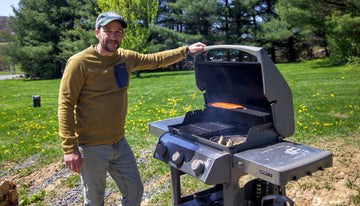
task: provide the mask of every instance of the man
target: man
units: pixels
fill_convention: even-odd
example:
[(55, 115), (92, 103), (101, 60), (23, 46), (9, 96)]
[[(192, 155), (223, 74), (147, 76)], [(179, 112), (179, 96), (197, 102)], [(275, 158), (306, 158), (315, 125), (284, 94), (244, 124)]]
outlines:
[(206, 46), (200, 42), (188, 46), (153, 54), (140, 54), (136, 52), (119, 48), (124, 34), (123, 30), (128, 25), (121, 16), (114, 12), (106, 12), (99, 15), (96, 20), (95, 34), (100, 43), (91, 46), (83, 51), (73, 56), (68, 60), (60, 86), (58, 115), (59, 119), (59, 127), (66, 167), (75, 172), (80, 173), (82, 183), (84, 187), (84, 204), (96, 206), (104, 204), (104, 196), (106, 184), (106, 173), (108, 172), (115, 181), (123, 196), (122, 205), (140, 205), (143, 192), (143, 185), (139, 173), (134, 155), (124, 136), (124, 127), (127, 109), (127, 92), (131, 71), (138, 70), (153, 69), (170, 65), (184, 59), (188, 53), (194, 53), (202, 50)]

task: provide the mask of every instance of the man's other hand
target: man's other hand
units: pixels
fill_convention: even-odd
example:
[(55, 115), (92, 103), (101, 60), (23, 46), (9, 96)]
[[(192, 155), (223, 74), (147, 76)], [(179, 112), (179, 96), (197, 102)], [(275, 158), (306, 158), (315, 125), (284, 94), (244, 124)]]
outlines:
[(64, 161), (67, 168), (74, 172), (79, 173), (80, 173), (80, 165), (85, 166), (83, 160), (79, 151), (75, 151), (73, 152), (64, 154)]

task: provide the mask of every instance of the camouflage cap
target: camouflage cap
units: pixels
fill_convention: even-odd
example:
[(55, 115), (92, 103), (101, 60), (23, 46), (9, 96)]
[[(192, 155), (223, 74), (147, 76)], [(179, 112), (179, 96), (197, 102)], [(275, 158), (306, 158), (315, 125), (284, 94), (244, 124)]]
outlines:
[(113, 11), (108, 11), (110, 12), (106, 12), (102, 13), (97, 17), (95, 25), (95, 29), (99, 29), (101, 26), (105, 26), (106, 25), (112, 21), (119, 21), (121, 24), (123, 28), (125, 28), (127, 27), (127, 23), (124, 20), (120, 15)]

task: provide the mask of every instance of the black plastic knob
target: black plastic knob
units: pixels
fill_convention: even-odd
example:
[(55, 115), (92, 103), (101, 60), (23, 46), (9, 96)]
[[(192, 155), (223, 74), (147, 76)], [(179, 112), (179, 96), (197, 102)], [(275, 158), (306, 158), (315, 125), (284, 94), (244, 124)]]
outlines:
[(167, 148), (164, 144), (160, 142), (161, 143), (158, 143), (156, 151), (160, 156), (164, 156), (166, 154), (167, 150)]

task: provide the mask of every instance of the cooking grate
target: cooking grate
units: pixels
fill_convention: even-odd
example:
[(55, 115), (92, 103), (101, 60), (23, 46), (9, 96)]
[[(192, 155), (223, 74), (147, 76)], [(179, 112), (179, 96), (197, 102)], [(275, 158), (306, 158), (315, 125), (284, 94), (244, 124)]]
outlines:
[(199, 123), (194, 123), (190, 124), (182, 125), (177, 128), (179, 131), (195, 135), (200, 136), (208, 136), (225, 132), (232, 130), (236, 128), (235, 126), (231, 125), (221, 122), (197, 122)]

